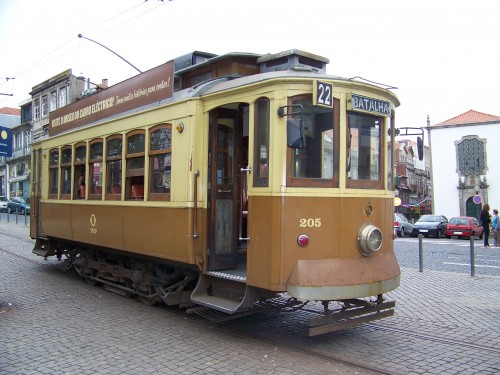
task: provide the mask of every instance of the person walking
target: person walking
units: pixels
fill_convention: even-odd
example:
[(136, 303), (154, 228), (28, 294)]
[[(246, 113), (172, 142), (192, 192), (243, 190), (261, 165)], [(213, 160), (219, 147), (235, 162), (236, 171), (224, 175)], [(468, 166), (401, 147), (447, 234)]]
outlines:
[(499, 245), (500, 247), (500, 242), (498, 241), (498, 237), (499, 235), (497, 227), (499, 223), (498, 211), (497, 209), (493, 209), (492, 224), (491, 228), (492, 236), (494, 240), (494, 246), (498, 247)]
[(489, 213), (490, 207), (488, 203), (484, 204), (484, 205), (480, 215), (481, 224), (484, 230), (484, 247), (490, 247), (489, 243), (490, 229), (491, 218)]

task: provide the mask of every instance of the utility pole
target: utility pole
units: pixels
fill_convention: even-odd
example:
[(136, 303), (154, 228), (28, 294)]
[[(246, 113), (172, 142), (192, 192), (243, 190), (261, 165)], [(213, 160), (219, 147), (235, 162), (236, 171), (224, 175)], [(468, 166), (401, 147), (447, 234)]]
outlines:
[(435, 211), (434, 200), (434, 180), (433, 176), (432, 155), (431, 136), (430, 119), (429, 115), (427, 115), (427, 127), (428, 135), (429, 151), (429, 155), (430, 163), (429, 163), (431, 174), (430, 194), (431, 196), (431, 205), (432, 209), (431, 211), (432, 215)]

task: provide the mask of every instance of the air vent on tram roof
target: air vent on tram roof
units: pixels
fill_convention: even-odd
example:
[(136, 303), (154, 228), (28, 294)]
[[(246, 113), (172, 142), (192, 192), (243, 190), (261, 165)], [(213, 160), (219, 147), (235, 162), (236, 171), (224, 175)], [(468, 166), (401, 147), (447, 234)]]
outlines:
[(260, 66), (260, 73), (287, 70), (291, 69), (295, 69), (299, 70), (306, 69), (319, 73), (326, 73), (326, 64), (330, 63), (327, 58), (300, 50), (296, 49), (292, 49), (275, 54), (268, 54), (261, 57), (256, 61)]

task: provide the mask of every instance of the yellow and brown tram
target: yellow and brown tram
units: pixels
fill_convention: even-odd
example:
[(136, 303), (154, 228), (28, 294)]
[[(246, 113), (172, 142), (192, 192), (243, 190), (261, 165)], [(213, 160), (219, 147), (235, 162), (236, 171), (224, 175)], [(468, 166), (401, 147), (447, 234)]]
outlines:
[[(207, 309), (231, 316), (280, 302), (284, 308), (308, 301), (321, 301), (324, 307), (320, 325), (311, 328), (312, 335), (391, 315), (395, 304), (382, 296), (399, 286), (400, 271), (393, 249), (392, 142), (394, 138), (394, 109), (400, 104), (393, 92), (372, 83), (325, 74), (328, 59), (296, 49), (270, 55), (231, 53), (219, 56), (196, 52), (174, 60), (51, 113), (47, 137), (32, 144), (31, 238), (36, 239), (34, 254), (61, 257), (64, 268), (73, 268), (91, 284), (102, 283), (106, 288), (126, 295), (137, 295), (144, 302), (189, 305), (192, 312)], [(335, 301), (341, 306), (339, 310), (329, 309)]]

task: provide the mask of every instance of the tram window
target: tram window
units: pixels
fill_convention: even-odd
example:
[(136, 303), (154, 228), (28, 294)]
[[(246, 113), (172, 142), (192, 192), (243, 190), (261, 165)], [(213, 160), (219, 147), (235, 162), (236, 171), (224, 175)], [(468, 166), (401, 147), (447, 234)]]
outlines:
[(75, 199), (85, 199), (85, 185), (85, 174), (86, 152), (86, 144), (79, 144), (75, 146), (74, 176), (74, 195), (73, 193)]
[(144, 200), (144, 167), (145, 163), (144, 159), (145, 143), (145, 134), (143, 130), (130, 132), (127, 136), (126, 175), (126, 193), (127, 199), (140, 200)]
[(383, 174), (381, 160), (381, 149), (383, 133), (381, 130), (384, 126), (383, 118), (359, 113), (352, 112), (347, 115), (348, 124), (347, 145), (348, 143), (347, 168), (347, 187), (372, 188), (382, 188), (382, 176)]
[(98, 139), (91, 142), (89, 147), (90, 151), (89, 155), (88, 174), (90, 181), (91, 182), (87, 185), (89, 190), (89, 194), (88, 198), (98, 200), (102, 199), (102, 180), (103, 158), (103, 144), (102, 140)]
[(122, 165), (122, 135), (115, 135), (108, 137), (106, 145), (106, 199), (113, 200), (120, 200), (121, 198)]
[(61, 187), (62, 189), (61, 194), (61, 198), (66, 199), (70, 199), (71, 189), (71, 174), (72, 164), (71, 166), (72, 160), (72, 150), (71, 146), (67, 146), (62, 149), (61, 154)]
[(149, 160), (150, 166), (149, 170), (150, 176), (149, 185), (149, 200), (170, 200), (171, 178), (171, 153), (172, 149), (171, 138), (171, 124), (166, 124), (155, 127), (150, 130), (150, 137)]
[(59, 182), (59, 150), (52, 150), (49, 154), (49, 198), (53, 199), (57, 199), (58, 190)]
[(267, 187), (269, 183), (268, 175), (269, 171), (269, 133), (270, 111), (269, 99), (264, 98), (257, 101), (255, 105), (254, 143), (254, 164), (253, 185), (260, 187)]
[[(333, 108), (314, 106), (310, 95), (292, 98), (290, 105), (300, 104), (303, 108), (304, 134), (304, 147), (300, 149), (288, 149), (289, 165), (288, 186), (297, 186), (338, 187), (338, 181), (339, 119), (339, 101), (335, 99)], [(300, 114), (295, 114), (294, 117), (300, 118)]]

